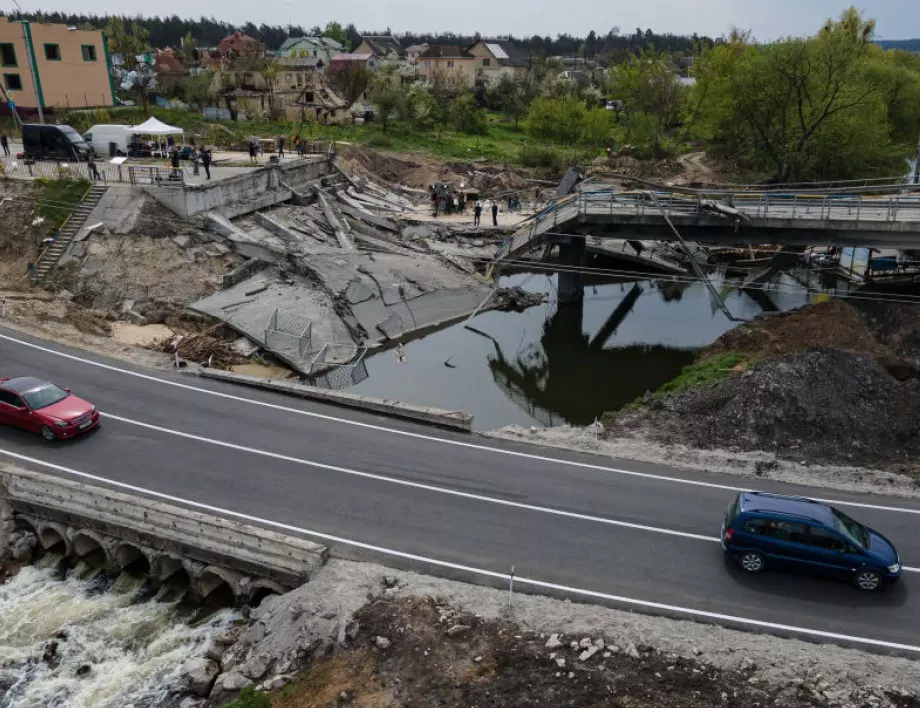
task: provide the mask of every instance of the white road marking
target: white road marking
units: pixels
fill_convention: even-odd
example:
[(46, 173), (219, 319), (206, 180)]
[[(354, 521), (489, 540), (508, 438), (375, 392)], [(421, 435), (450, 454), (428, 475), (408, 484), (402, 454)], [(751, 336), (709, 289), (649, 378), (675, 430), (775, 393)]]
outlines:
[[(123, 483), (0, 449), (0, 455), (81, 478), (201, 510), (297, 534), (373, 552), (378, 554), (471, 574), (509, 581), (511, 576), (503, 573), (408, 553), (245, 514)], [(641, 608), (666, 612), (728, 624), (792, 633), (804, 636), (920, 654), (920, 646), (892, 642), (776, 623), (616, 595), (524, 577), (514, 576), (514, 583), (544, 590), (549, 590)]]
[[(161, 384), (216, 397), (266, 408), (411, 438), (525, 459), (664, 482), (736, 492), (749, 491), (750, 487), (741, 487), (641, 472), (556, 458), (434, 436), (293, 408), (210, 390), (149, 375), (98, 362), (0, 334), (0, 340), (4, 340), (56, 356), (125, 375)], [(817, 501), (834, 505), (920, 515), (920, 509), (879, 505), (835, 499), (811, 497)]]
[(111, 420), (203, 443), (286, 462), (390, 484), (476, 501), (573, 519), (698, 540), (719, 542), (719, 538), (622, 521), (486, 496), (382, 475), (272, 452), (175, 430), (119, 416), (103, 411), (102, 415), (105, 420)]

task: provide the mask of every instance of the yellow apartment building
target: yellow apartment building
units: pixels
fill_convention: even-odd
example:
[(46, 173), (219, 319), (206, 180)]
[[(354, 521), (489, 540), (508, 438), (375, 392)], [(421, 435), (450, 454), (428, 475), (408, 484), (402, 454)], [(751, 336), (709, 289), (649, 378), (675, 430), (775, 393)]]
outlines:
[(2, 74), (2, 84), (7, 100), (12, 100), (17, 107), (25, 109), (43, 109), (112, 106), (115, 102), (110, 60), (106, 40), (102, 31), (88, 31), (72, 29), (60, 24), (45, 24), (10, 20), (0, 16), (0, 70)]

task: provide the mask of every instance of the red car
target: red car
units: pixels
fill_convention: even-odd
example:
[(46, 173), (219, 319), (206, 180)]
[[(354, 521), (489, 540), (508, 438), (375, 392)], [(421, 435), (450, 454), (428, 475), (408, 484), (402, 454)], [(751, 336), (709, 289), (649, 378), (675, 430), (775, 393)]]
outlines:
[(33, 377), (0, 378), (0, 424), (10, 425), (41, 434), (47, 440), (68, 439), (89, 431), (98, 426), (100, 418), (95, 406), (80, 398), (71, 394), (69, 390)]

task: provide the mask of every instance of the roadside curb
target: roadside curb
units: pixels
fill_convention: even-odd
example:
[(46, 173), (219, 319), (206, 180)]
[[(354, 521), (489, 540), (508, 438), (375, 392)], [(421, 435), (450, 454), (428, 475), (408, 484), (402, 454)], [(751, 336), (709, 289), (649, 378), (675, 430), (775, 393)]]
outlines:
[(346, 392), (329, 390), (298, 383), (261, 378), (219, 370), (202, 368), (197, 371), (197, 376), (278, 392), (337, 405), (373, 412), (435, 426), (456, 429), (465, 432), (472, 432), (473, 415), (462, 411), (453, 411), (421, 406), (385, 399), (363, 396)]

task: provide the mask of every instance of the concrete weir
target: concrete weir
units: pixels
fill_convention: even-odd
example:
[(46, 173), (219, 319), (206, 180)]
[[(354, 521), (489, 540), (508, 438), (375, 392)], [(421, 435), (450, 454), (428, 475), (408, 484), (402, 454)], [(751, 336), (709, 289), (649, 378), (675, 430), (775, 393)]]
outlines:
[(256, 526), (163, 503), (148, 498), (7, 465), (0, 465), (0, 562), (9, 552), (11, 536), (18, 528), (33, 533), (42, 552), (58, 554), (72, 563), (83, 562), (92, 568), (113, 575), (124, 572), (145, 577), (159, 587), (190, 593), (196, 600), (220, 604), (259, 604), (267, 595), (280, 594), (309, 581), (313, 573), (326, 562), (327, 548), (298, 537), (285, 535)]

